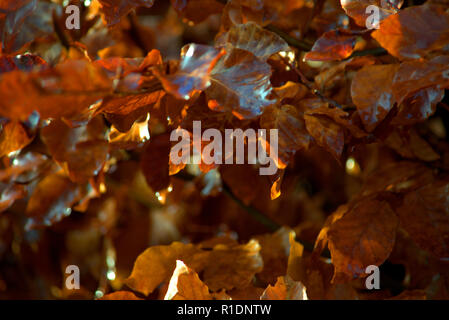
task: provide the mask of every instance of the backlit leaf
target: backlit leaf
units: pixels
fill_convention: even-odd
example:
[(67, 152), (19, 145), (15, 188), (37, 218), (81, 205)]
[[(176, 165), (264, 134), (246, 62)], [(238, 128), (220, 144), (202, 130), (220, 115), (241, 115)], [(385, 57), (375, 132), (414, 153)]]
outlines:
[(378, 41), (389, 53), (396, 57), (403, 59), (418, 59), (423, 57), (428, 53), (440, 49), (449, 43), (449, 16), (441, 7), (424, 4), (424, 5), (410, 7), (400, 11), (397, 14), (391, 15), (380, 23), (380, 29), (373, 32), (372, 37)]

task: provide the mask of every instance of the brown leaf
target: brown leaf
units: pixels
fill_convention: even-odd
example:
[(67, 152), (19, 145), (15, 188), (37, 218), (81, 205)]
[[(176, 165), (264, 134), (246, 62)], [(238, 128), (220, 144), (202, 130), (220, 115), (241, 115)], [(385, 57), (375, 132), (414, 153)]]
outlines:
[(356, 46), (357, 36), (343, 31), (336, 30), (332, 30), (324, 33), (314, 44), (310, 52), (306, 53), (304, 59), (311, 61), (336, 61), (348, 58), (354, 51)]
[(104, 14), (104, 17), (108, 25), (111, 26), (116, 24), (134, 8), (142, 6), (150, 8), (154, 4), (154, 0), (99, 0), (101, 5), (101, 9)]
[(417, 123), (422, 121), (428, 118), (435, 113), (437, 104), (443, 99), (444, 95), (444, 90), (433, 88), (427, 88), (422, 90), (421, 90), (416, 93), (411, 95), (403, 101), (403, 103), (399, 105), (397, 114), (390, 124), (394, 125), (409, 125)]
[[(392, 84), (392, 91), (395, 99), (399, 104), (403, 103), (406, 99), (418, 94), (422, 89), (431, 88), (437, 89), (437, 91), (429, 91), (434, 95), (428, 99), (436, 101), (440, 95), (438, 89), (449, 88), (449, 71), (448, 67), (449, 63), (449, 56), (438, 56), (426, 61), (408, 61), (401, 63), (397, 71)], [(424, 114), (425, 117), (431, 114)]]
[(261, 271), (263, 267), (263, 262), (260, 253), (260, 245), (256, 240), (251, 240), (246, 244), (231, 247), (222, 245), (215, 246), (209, 255), (206, 266), (202, 267), (204, 281), (213, 292), (222, 289), (230, 290), (234, 288), (242, 288), (249, 285), (255, 274)]
[(42, 68), (47, 67), (47, 63), (39, 56), (27, 53), (23, 55), (14, 55), (16, 56), (4, 55), (0, 56), (0, 74), (2, 73), (9, 72), (15, 70), (27, 71), (31, 71), (36, 68)]
[(207, 19), (211, 15), (221, 13), (223, 9), (224, 5), (218, 1), (212, 0), (171, 0), (172, 5), (181, 17), (190, 21), (194, 23), (199, 23)]
[(352, 100), (357, 107), (361, 119), (367, 131), (371, 132), (386, 116), (393, 106), (395, 102), (392, 90), (392, 85), (395, 73), (400, 66), (395, 64), (391, 64), (389, 65), (369, 65), (364, 67), (356, 73), (353, 79), (351, 87), (351, 92)]
[(402, 156), (410, 159), (417, 158), (424, 161), (434, 161), (440, 158), (439, 154), (435, 152), (429, 143), (424, 139), (413, 129), (407, 130), (403, 130), (397, 129), (390, 134), (386, 140), (386, 144), (397, 152)]
[(260, 123), (261, 127), (267, 129), (278, 129), (278, 152), (279, 162), (278, 167), (282, 169), (286, 167), (291, 157), (299, 150), (308, 148), (311, 138), (308, 132), (307, 132), (305, 123), (298, 110), (293, 105), (284, 105), (280, 107), (273, 106), (266, 109), (261, 118)]
[(309, 115), (305, 114), (304, 118), (307, 130), (312, 137), (314, 138), (318, 145), (324, 148), (328, 151), (337, 159), (339, 159), (343, 151), (344, 143), (344, 133), (343, 128), (332, 120), (327, 117), (318, 115)]
[(86, 182), (89, 178), (98, 175), (107, 159), (109, 148), (106, 139), (106, 128), (102, 119), (97, 117), (86, 125), (76, 128), (69, 128), (62, 120), (55, 120), (41, 130), (41, 138), (47, 146), (54, 160), (60, 163), (63, 167), (66, 165), (71, 181)]
[(193, 270), (186, 266), (181, 260), (177, 260), (175, 269), (169, 283), (168, 289), (165, 295), (164, 300), (211, 300), (212, 298), (208, 288), (199, 278), (198, 274)]
[(271, 75), (271, 69), (269, 65), (259, 59), (251, 53), (242, 49), (234, 48), (224, 57), (218, 61), (211, 73), (211, 86), (207, 88), (206, 95), (209, 101), (209, 108), (218, 111), (227, 111), (232, 112), (238, 119), (246, 119), (253, 118), (261, 114), (265, 107), (274, 103), (274, 101), (268, 98), (272, 88), (269, 80)]
[[(348, 16), (354, 19), (357, 25), (364, 27), (366, 27), (366, 22), (369, 17), (372, 13), (371, 11), (367, 10), (367, 6), (374, 5), (379, 8), (379, 20), (381, 21), (390, 15), (396, 13), (401, 6), (402, 1), (393, 1), (369, 0), (340, 0), (341, 5), (344, 10)], [(384, 7), (385, 4), (388, 7)]]
[(136, 121), (132, 126), (129, 131), (123, 133), (113, 126), (112, 125), (108, 135), (109, 144), (118, 149), (132, 149), (136, 148), (146, 142), (150, 138), (149, 127), (149, 113), (147, 118), (141, 122)]
[(42, 226), (48, 226), (63, 219), (63, 218), (71, 214), (71, 208), (83, 199), (85, 192), (82, 187), (75, 184), (66, 177), (57, 173), (54, 173), (43, 178), (35, 188), (27, 204), (26, 213), (29, 218), (25, 228), (29, 229)]
[(12, 152), (18, 151), (30, 143), (32, 139), (27, 132), (26, 128), (19, 122), (15, 121), (11, 121), (3, 125), (3, 129), (0, 134), (0, 158)]
[(390, 15), (380, 23), (380, 29), (373, 32), (372, 37), (378, 41), (389, 53), (396, 57), (403, 59), (418, 59), (423, 57), (428, 53), (440, 49), (449, 44), (449, 16), (441, 7), (425, 4), (423, 5), (410, 7), (400, 11), (396, 14)]
[(279, 228), (279, 230), (272, 234), (257, 236), (254, 238), (261, 244), (261, 254), (264, 266), (262, 272), (257, 275), (259, 279), (265, 283), (275, 283), (277, 278), (286, 274), (288, 257), (290, 249), (289, 234), (294, 232), (290, 229), (286, 227)]
[(169, 132), (155, 137), (152, 137), (145, 147), (140, 161), (141, 168), (147, 183), (151, 188), (155, 192), (161, 191), (169, 187), (170, 182), (169, 173), (169, 156), (171, 147), (170, 136)]
[[(21, 120), (25, 121), (33, 111), (38, 111), (42, 119), (66, 117), (72, 117), (88, 110), (89, 107), (100, 99), (105, 93), (111, 89), (112, 83), (101, 68), (83, 60), (71, 60), (58, 65), (51, 69), (40, 71), (27, 73), (20, 71), (13, 71), (3, 74), (0, 83), (0, 93), (3, 98), (0, 104), (0, 115), (12, 119)], [(26, 92), (26, 94), (17, 94), (17, 92)]]
[(297, 281), (292, 280), (289, 276), (279, 277), (274, 287), (270, 285), (265, 289), (260, 299), (263, 300), (308, 300), (306, 289), (302, 283)]
[(403, 204), (398, 210), (399, 218), (400, 216), (401, 225), (410, 235), (419, 246), (441, 259), (449, 259), (449, 207), (448, 203), (449, 187), (449, 183), (447, 179), (445, 180), (438, 180), (427, 185), (417, 190), (406, 194)]
[(13, 205), (15, 201), (23, 198), (27, 195), (26, 190), (24, 186), (19, 184), (11, 184), (13, 185), (6, 186), (4, 189), (2, 188), (0, 196), (0, 213), (6, 210)]
[(169, 280), (176, 265), (176, 260), (181, 260), (202, 276), (203, 282), (209, 287), (211, 291), (218, 291), (224, 289), (242, 288), (248, 285), (256, 273), (261, 271), (263, 262), (260, 253), (260, 246), (257, 241), (253, 240), (243, 245), (228, 245), (218, 244), (214, 246), (212, 250), (204, 250), (197, 246), (175, 242), (168, 246), (158, 246), (150, 247), (139, 256), (136, 261), (132, 272), (130, 276), (126, 281), (127, 285), (133, 289), (147, 295), (153, 291), (158, 285)]
[(255, 56), (265, 62), (272, 55), (282, 51), (290, 51), (288, 44), (280, 37), (276, 34), (260, 27), (259, 25), (253, 22), (247, 22), (249, 23), (235, 25), (227, 32), (221, 35), (216, 41), (216, 46), (220, 47), (224, 47), (226, 51), (230, 51), (234, 48), (242, 49), (250, 52)]
[[(191, 261), (195, 259), (195, 255), (202, 252), (192, 244), (185, 244), (177, 242), (173, 242), (170, 246), (154, 246), (147, 249), (141, 254), (140, 254), (136, 260), (131, 274), (126, 281), (127, 285), (134, 290), (142, 293), (146, 295), (150, 294), (153, 290), (163, 282), (169, 280), (176, 267), (176, 260), (180, 260), (185, 261), (193, 267), (197, 267), (197, 264)], [(198, 259), (201, 260), (202, 256)]]
[(211, 72), (219, 59), (224, 55), (224, 51), (206, 45), (188, 44), (181, 49), (181, 60), (179, 69), (175, 74), (169, 75), (165, 75), (157, 74), (162, 83), (166, 91), (178, 98), (188, 100), (195, 90), (203, 90), (210, 86), (211, 82), (210, 76)]
[(2, 48), (3, 52), (13, 53), (19, 50), (24, 46), (35, 39), (49, 34), (53, 32), (52, 16), (51, 13), (57, 6), (56, 4), (33, 0), (28, 0), (12, 1), (4, 0), (0, 5), (0, 9), (3, 13), (0, 17), (0, 29)]
[(326, 236), (333, 263), (335, 270), (333, 280), (337, 282), (346, 281), (358, 276), (365, 274), (365, 268), (369, 265), (374, 265), (378, 266), (384, 262), (388, 257), (393, 248), (398, 221), (397, 217), (390, 207), (388, 203), (376, 200), (362, 199), (354, 204), (340, 207), (337, 212), (340, 217), (330, 224)]

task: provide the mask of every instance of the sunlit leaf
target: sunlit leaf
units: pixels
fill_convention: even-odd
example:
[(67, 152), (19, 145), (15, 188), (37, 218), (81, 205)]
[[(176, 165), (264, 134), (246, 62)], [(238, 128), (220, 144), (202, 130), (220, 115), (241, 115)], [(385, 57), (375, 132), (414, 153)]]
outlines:
[(397, 14), (391, 15), (380, 23), (380, 29), (373, 32), (372, 37), (378, 41), (389, 53), (396, 57), (403, 59), (418, 59), (423, 57), (428, 53), (440, 49), (449, 44), (449, 16), (440, 6), (424, 5), (410, 7), (400, 11)]

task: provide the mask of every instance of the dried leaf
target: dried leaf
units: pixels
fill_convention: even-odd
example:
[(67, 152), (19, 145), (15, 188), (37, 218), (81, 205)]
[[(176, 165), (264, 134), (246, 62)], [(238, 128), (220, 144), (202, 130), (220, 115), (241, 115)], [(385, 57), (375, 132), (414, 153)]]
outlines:
[(31, 195), (26, 208), (26, 213), (29, 218), (26, 227), (29, 229), (37, 227), (48, 226), (63, 219), (65, 217), (71, 214), (71, 208), (82, 200), (85, 194), (85, 192), (82, 187), (75, 184), (66, 177), (57, 173), (46, 176), (43, 180), (41, 180)]
[(352, 100), (357, 107), (361, 119), (367, 131), (371, 132), (386, 116), (393, 106), (395, 102), (392, 90), (392, 86), (395, 73), (398, 70), (399, 66), (395, 64), (389, 65), (378, 65), (366, 66), (357, 72), (352, 82), (351, 91)]
[(0, 134), (0, 158), (12, 152), (18, 151), (30, 143), (32, 139), (27, 132), (26, 128), (19, 122), (13, 121), (3, 125), (3, 129)]
[(402, 206), (398, 209), (401, 225), (406, 230), (419, 246), (441, 259), (447, 260), (449, 257), (449, 200), (449, 183), (447, 179), (436, 181), (406, 195)]
[(85, 182), (94, 176), (98, 175), (106, 162), (108, 155), (109, 147), (106, 138), (106, 128), (101, 118), (94, 118), (91, 122), (84, 126), (76, 128), (69, 128), (62, 120), (54, 120), (47, 126), (42, 129), (41, 134), (42, 139), (47, 146), (54, 160), (60, 163), (62, 167), (66, 166), (71, 180), (78, 182)]
[(348, 58), (354, 51), (356, 46), (357, 36), (337, 30), (333, 30), (325, 33), (316, 41), (311, 50), (304, 57), (305, 60), (312, 61), (336, 61)]
[(174, 271), (169, 283), (168, 289), (164, 298), (164, 300), (211, 300), (212, 298), (209, 292), (208, 288), (199, 278), (198, 274), (193, 270), (187, 267), (181, 260), (176, 260), (176, 268)]
[(154, 4), (154, 0), (98, 0), (101, 5), (101, 9), (104, 14), (105, 19), (108, 25), (111, 26), (116, 24), (133, 9), (137, 7), (142, 6), (150, 8)]
[(27, 194), (24, 186), (19, 184), (14, 184), (12, 185), (6, 186), (6, 188), (1, 188), (0, 203), (0, 213), (6, 210), (13, 205), (15, 201), (24, 198)]
[(368, 18), (372, 15), (373, 11), (368, 9), (369, 6), (372, 5), (376, 6), (379, 10), (379, 21), (382, 21), (390, 15), (396, 13), (401, 6), (403, 1), (393, 1), (371, 0), (340, 0), (341, 5), (347, 15), (354, 19), (357, 25), (364, 27), (366, 27), (366, 22)]
[(179, 99), (184, 99), (188, 100), (193, 92), (196, 90), (203, 90), (210, 86), (211, 82), (210, 76), (211, 72), (219, 59), (223, 56), (224, 52), (209, 46), (205, 45), (190, 44), (183, 47), (181, 51), (181, 62), (178, 70), (175, 74), (163, 76), (159, 74), (159, 77), (166, 91), (172, 94)]
[(214, 246), (212, 250), (204, 250), (197, 246), (175, 242), (168, 246), (158, 246), (150, 247), (137, 258), (132, 273), (126, 282), (129, 287), (146, 295), (150, 293), (161, 283), (169, 280), (175, 267), (176, 260), (181, 260), (202, 276), (203, 282), (209, 287), (211, 291), (218, 291), (221, 289), (243, 288), (249, 284), (254, 275), (262, 270), (262, 259), (260, 255), (260, 246), (257, 241), (253, 240), (244, 245), (225, 245), (219, 244)]
[(210, 15), (221, 13), (223, 9), (224, 5), (218, 1), (212, 0), (171, 0), (172, 5), (181, 16), (185, 19), (194, 23), (199, 23), (207, 19)]
[(143, 152), (140, 163), (141, 168), (147, 183), (151, 188), (155, 192), (161, 191), (169, 187), (170, 182), (169, 173), (169, 155), (171, 147), (170, 135), (169, 133), (150, 138), (150, 141), (146, 145)]
[(307, 130), (312, 137), (314, 138), (318, 145), (324, 148), (328, 151), (337, 159), (339, 159), (343, 151), (344, 143), (344, 133), (343, 128), (332, 120), (324, 116), (320, 116), (318, 115), (314, 116), (305, 114), (304, 118)]
[(365, 270), (368, 265), (374, 265), (378, 266), (384, 262), (388, 257), (393, 248), (398, 221), (397, 217), (390, 207), (388, 203), (375, 200), (364, 199), (348, 207), (344, 206), (339, 208), (337, 215), (341, 217), (330, 224), (329, 228), (326, 235), (335, 271), (333, 281), (338, 282), (351, 279), (358, 276), (365, 274)]
[(398, 58), (405, 59), (417, 59), (422, 58), (428, 53), (440, 49), (449, 44), (449, 16), (440, 6), (424, 5), (410, 7), (400, 11), (396, 14), (390, 15), (380, 23), (380, 28), (372, 33), (372, 37), (378, 41), (389, 53)]
[(306, 293), (306, 289), (302, 283), (293, 280), (288, 276), (283, 277), (279, 277), (274, 287), (270, 285), (266, 288), (261, 297), (261, 300), (309, 300)]
[[(26, 121), (28, 117), (33, 111), (37, 111), (40, 115), (42, 119), (52, 118), (69, 117), (74, 116), (86, 110), (112, 88), (112, 84), (110, 80), (100, 68), (88, 62), (81, 60), (71, 60), (58, 65), (51, 69), (35, 72), (26, 73), (21, 71), (13, 71), (3, 74), (0, 83), (0, 92), (3, 98), (0, 104), (0, 115), (10, 119)], [(18, 91), (23, 92), (27, 94), (17, 94)]]
[(292, 156), (299, 150), (308, 148), (311, 138), (308, 132), (307, 132), (305, 123), (298, 110), (293, 105), (284, 105), (281, 107), (276, 107), (274, 106), (266, 109), (261, 118), (260, 123), (262, 128), (271, 129), (278, 129), (278, 155), (279, 159), (278, 168), (285, 168)]
[(264, 29), (254, 22), (247, 22), (249, 23), (235, 25), (227, 32), (221, 35), (219, 39), (216, 42), (216, 46), (220, 47), (224, 47), (226, 51), (230, 51), (234, 48), (242, 49), (250, 52), (255, 56), (263, 61), (265, 61), (271, 56), (276, 53), (290, 51), (288, 44), (280, 37), (274, 33)]
[(268, 98), (272, 88), (269, 80), (271, 75), (271, 70), (269, 65), (256, 57), (251, 53), (245, 50), (234, 48), (223, 58), (218, 61), (211, 73), (211, 86), (206, 90), (206, 94), (209, 101), (208, 105), (211, 110), (232, 112), (237, 118), (242, 119), (254, 118), (262, 113), (265, 107), (274, 103), (274, 101)]

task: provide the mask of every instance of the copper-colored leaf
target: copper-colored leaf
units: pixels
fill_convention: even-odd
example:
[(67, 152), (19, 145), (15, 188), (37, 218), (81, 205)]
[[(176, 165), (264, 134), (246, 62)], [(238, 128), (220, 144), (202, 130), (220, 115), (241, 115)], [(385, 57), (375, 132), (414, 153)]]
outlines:
[[(83, 60), (71, 60), (56, 66), (52, 69), (28, 73), (20, 71), (14, 71), (3, 74), (0, 83), (0, 93), (3, 98), (0, 102), (0, 115), (12, 119), (20, 119), (25, 121), (33, 111), (37, 111), (43, 119), (50, 118), (71, 117), (85, 111), (93, 104), (99, 100), (106, 92), (112, 88), (112, 82), (106, 75), (101, 68)], [(17, 94), (17, 92), (26, 92), (26, 94)]]
[(330, 61), (341, 60), (349, 57), (353, 52), (355, 48), (357, 39), (356, 35), (349, 34), (338, 30), (333, 30), (325, 33), (316, 41), (311, 50), (311, 51), (306, 54), (304, 58), (305, 60), (314, 61)]
[(309, 133), (307, 132), (304, 120), (300, 115), (299, 111), (294, 106), (288, 105), (284, 105), (281, 107), (276, 107), (274, 106), (267, 109), (262, 116), (260, 122), (262, 128), (271, 129), (278, 129), (278, 152), (279, 162), (278, 167), (283, 168), (287, 165), (290, 159), (295, 153), (298, 150), (303, 149), (301, 148), (307, 149), (311, 139)]
[[(435, 88), (437, 91), (431, 91), (427, 94), (433, 94), (429, 99), (431, 101), (438, 101), (437, 99), (440, 95), (438, 89), (449, 88), (449, 67), (449, 56), (438, 56), (429, 60), (419, 61), (408, 61), (401, 63), (395, 75), (392, 85), (392, 90), (395, 100), (400, 104), (404, 102), (406, 98), (410, 98), (419, 94), (420, 90), (428, 88)], [(431, 114), (424, 114), (425, 117)]]
[(418, 134), (415, 130), (412, 129), (408, 130), (397, 130), (393, 132), (387, 137), (386, 144), (392, 148), (402, 156), (406, 158), (417, 158), (424, 161), (434, 161), (440, 158), (439, 154), (435, 152), (429, 143)]
[(271, 91), (271, 85), (269, 80), (271, 75), (271, 69), (269, 65), (259, 59), (251, 53), (242, 49), (234, 48), (223, 58), (218, 61), (211, 73), (211, 86), (206, 90), (206, 94), (209, 101), (209, 107), (214, 110), (221, 111), (231, 111), (238, 119), (253, 118), (261, 114), (265, 107), (274, 103), (274, 101), (269, 99), (269, 95)]
[(274, 33), (264, 29), (254, 22), (247, 22), (249, 23), (235, 25), (226, 33), (220, 36), (220, 37), (216, 42), (216, 46), (225, 47), (228, 52), (234, 48), (243, 49), (252, 53), (261, 60), (266, 61), (271, 56), (276, 53), (284, 51), (290, 51), (288, 44), (280, 37)]
[(154, 4), (154, 0), (99, 0), (101, 6), (101, 10), (103, 11), (105, 19), (108, 25), (111, 26), (120, 22), (121, 18), (125, 16), (133, 9), (140, 6), (150, 7)]
[(396, 125), (408, 125), (417, 123), (422, 121), (428, 118), (435, 113), (437, 104), (443, 99), (444, 95), (444, 90), (440, 89), (432, 88), (427, 88), (422, 90), (421, 90), (405, 99), (402, 104), (399, 105), (398, 109), (398, 113), (392, 121), (392, 124)]
[(275, 285), (273, 286), (270, 285), (266, 288), (261, 297), (261, 300), (308, 300), (306, 289), (302, 283), (297, 281), (292, 280), (288, 275), (284, 277), (279, 277)]
[(424, 5), (410, 7), (400, 11), (397, 14), (391, 15), (380, 23), (380, 29), (373, 32), (372, 37), (378, 41), (389, 53), (396, 57), (403, 59), (416, 59), (424, 57), (428, 53), (440, 49), (449, 44), (449, 15), (440, 6)]
[(30, 143), (32, 139), (27, 132), (26, 128), (19, 122), (13, 121), (3, 125), (3, 129), (0, 134), (0, 158), (12, 152), (17, 151), (21, 149)]
[(335, 158), (339, 159), (343, 150), (344, 144), (344, 133), (343, 128), (332, 120), (324, 116), (317, 115), (315, 116), (306, 114), (304, 118), (307, 130), (317, 143), (319, 145), (329, 151)]
[(85, 191), (79, 186), (72, 182), (66, 177), (57, 173), (46, 176), (43, 180), (41, 180), (31, 195), (27, 205), (26, 212), (29, 218), (27, 224), (27, 228), (30, 228), (42, 226), (48, 226), (58, 221), (71, 214), (71, 208), (83, 198)]
[(30, 54), (26, 54), (22, 55), (18, 55), (14, 56), (4, 55), (0, 56), (0, 74), (6, 72), (16, 70), (27, 71), (31, 71), (35, 68), (41, 67), (46, 67), (47, 65), (45, 61), (40, 57), (36, 55)]
[(181, 99), (189, 99), (194, 90), (204, 90), (211, 85), (210, 74), (217, 62), (224, 53), (224, 51), (221, 51), (213, 47), (205, 45), (190, 44), (183, 47), (181, 51), (181, 62), (178, 71), (172, 75), (158, 75), (166, 91)]
[(195, 268), (197, 265), (193, 263), (191, 257), (200, 252), (200, 250), (191, 244), (183, 244), (178, 242), (174, 242), (169, 246), (153, 246), (144, 251), (136, 260), (131, 274), (126, 282), (129, 287), (146, 295), (152, 292), (160, 284), (165, 281), (169, 280), (176, 266), (176, 260), (180, 260), (185, 261)]
[(15, 201), (22, 198), (26, 196), (26, 191), (24, 186), (19, 184), (13, 184), (11, 185), (4, 187), (6, 188), (1, 188), (0, 199), (0, 213), (6, 210), (11, 206), (13, 205)]
[[(381, 21), (390, 15), (398, 11), (402, 4), (401, 0), (388, 1), (376, 0), (340, 0), (341, 5), (347, 15), (354, 19), (359, 26), (366, 27), (366, 22), (368, 18), (373, 14), (372, 10), (366, 10), (371, 5), (376, 6), (379, 10), (379, 20)], [(373, 25), (376, 26), (376, 24)]]
[(41, 132), (42, 138), (49, 150), (54, 160), (58, 161), (62, 166), (66, 165), (68, 170), (69, 175), (72, 181), (84, 182), (99, 173), (108, 157), (108, 144), (106, 140), (106, 129), (102, 119), (97, 117), (86, 125), (76, 128), (69, 128), (62, 120), (54, 120), (47, 126), (43, 128)]
[(176, 260), (176, 268), (174, 271), (169, 283), (168, 289), (164, 298), (164, 300), (211, 300), (212, 298), (208, 288), (199, 278), (198, 274), (193, 270), (186, 266), (181, 260)]
[(279, 276), (286, 274), (287, 268), (287, 262), (290, 249), (289, 236), (290, 233), (294, 233), (290, 228), (283, 227), (274, 233), (255, 237), (261, 245), (261, 254), (264, 265), (262, 272), (258, 274), (258, 278), (267, 283), (274, 283)]
[(374, 265), (378, 266), (384, 262), (388, 257), (394, 245), (396, 231), (398, 224), (398, 218), (387, 203), (376, 200), (364, 199), (353, 204), (348, 207), (344, 206), (337, 209), (342, 212), (337, 214), (342, 216), (330, 225), (326, 235), (335, 271), (333, 280), (338, 282), (344, 280), (348, 280), (365, 273), (365, 268), (369, 265)]
[(169, 171), (169, 156), (171, 147), (170, 138), (170, 134), (164, 134), (154, 137), (152, 137), (145, 147), (141, 159), (140, 163), (142, 171), (146, 179), (147, 183), (152, 189), (155, 192), (160, 191), (167, 188), (170, 184)]
[(176, 260), (181, 260), (195, 271), (202, 275), (203, 282), (213, 291), (217, 291), (223, 289), (243, 288), (249, 284), (256, 273), (261, 271), (263, 263), (260, 254), (260, 246), (257, 241), (253, 240), (243, 245), (230, 245), (218, 244), (214, 246), (212, 250), (205, 250), (198, 246), (175, 242), (168, 246), (158, 246), (150, 247), (137, 258), (132, 272), (130, 276), (127, 280), (127, 285), (133, 289), (147, 295), (153, 291), (160, 283), (168, 281), (171, 276), (176, 264)]
[(405, 196), (403, 204), (398, 210), (401, 224), (418, 245), (440, 258), (445, 260), (449, 259), (449, 197), (449, 183), (447, 179), (436, 181), (417, 190), (409, 193)]
[(357, 72), (352, 82), (351, 91), (352, 100), (357, 107), (361, 119), (365, 127), (368, 131), (372, 131), (386, 116), (393, 106), (395, 101), (392, 91), (392, 85), (394, 77), (399, 65), (393, 64), (388, 65), (378, 65), (366, 66)]
[(199, 23), (207, 19), (211, 15), (221, 13), (223, 9), (224, 5), (218, 1), (212, 0), (170, 0), (173, 6), (180, 15), (186, 19), (195, 23)]
[(129, 131), (123, 133), (118, 130), (113, 126), (112, 126), (108, 135), (108, 139), (110, 144), (115, 148), (122, 149), (133, 149), (141, 145), (146, 142), (150, 138), (149, 127), (149, 121), (150, 117), (148, 113), (147, 118), (143, 121), (139, 122), (137, 120), (132, 126)]

